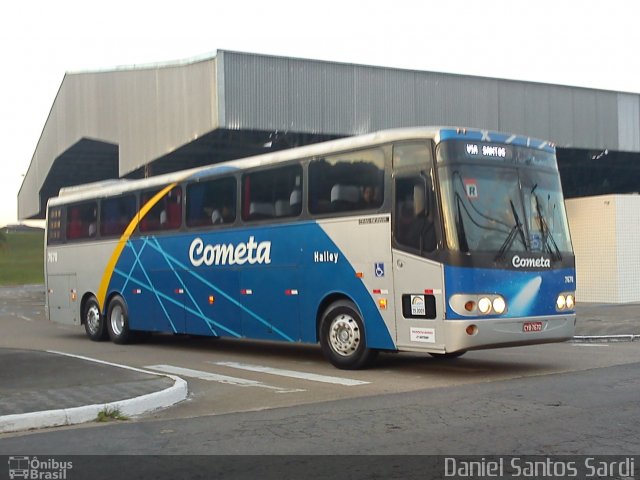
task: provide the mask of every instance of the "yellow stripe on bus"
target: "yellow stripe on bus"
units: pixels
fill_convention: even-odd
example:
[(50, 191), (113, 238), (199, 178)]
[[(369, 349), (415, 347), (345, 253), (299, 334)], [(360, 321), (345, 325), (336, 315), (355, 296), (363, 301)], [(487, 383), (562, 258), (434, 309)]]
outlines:
[(112, 253), (109, 261), (105, 267), (97, 295), (97, 299), (101, 310), (104, 311), (107, 292), (115, 267), (131, 235), (132, 235), (139, 223), (154, 206), (172, 189), (177, 186), (177, 182), (167, 186), (151, 198), (139, 211), (131, 221), (120, 238), (116, 247)]

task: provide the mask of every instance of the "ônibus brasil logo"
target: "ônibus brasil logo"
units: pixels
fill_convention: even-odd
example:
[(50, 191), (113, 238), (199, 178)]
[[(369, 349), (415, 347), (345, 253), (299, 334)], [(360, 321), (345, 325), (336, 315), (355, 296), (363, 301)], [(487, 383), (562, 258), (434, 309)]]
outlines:
[(549, 258), (540, 257), (534, 258), (523, 258), (515, 254), (512, 259), (512, 263), (513, 267), (518, 268), (551, 268), (551, 262)]
[(67, 480), (67, 471), (73, 469), (73, 462), (69, 461), (61, 461), (51, 458), (43, 460), (37, 457), (21, 456), (10, 456), (8, 460), (9, 476), (11, 480), (18, 478), (38, 480)]
[(256, 242), (254, 237), (251, 235), (246, 243), (239, 243), (235, 245), (231, 243), (225, 244), (205, 245), (201, 238), (195, 238), (192, 242), (189, 249), (189, 257), (193, 266), (198, 267), (204, 264), (208, 266), (215, 265), (242, 265), (246, 263), (253, 264), (267, 264), (271, 263), (270, 250), (271, 252), (271, 241)]

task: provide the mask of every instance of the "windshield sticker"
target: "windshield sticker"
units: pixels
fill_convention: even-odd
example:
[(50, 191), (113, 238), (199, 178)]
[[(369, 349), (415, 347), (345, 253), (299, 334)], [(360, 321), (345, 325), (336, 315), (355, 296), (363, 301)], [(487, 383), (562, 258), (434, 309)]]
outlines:
[(464, 179), (464, 183), (467, 197), (470, 199), (477, 199), (479, 195), (478, 196), (478, 191), (477, 180), (473, 179)]
[(530, 236), (530, 246), (532, 251), (536, 251), (536, 252), (544, 250), (543, 249), (542, 237), (540, 234), (536, 232), (537, 233), (531, 233)]

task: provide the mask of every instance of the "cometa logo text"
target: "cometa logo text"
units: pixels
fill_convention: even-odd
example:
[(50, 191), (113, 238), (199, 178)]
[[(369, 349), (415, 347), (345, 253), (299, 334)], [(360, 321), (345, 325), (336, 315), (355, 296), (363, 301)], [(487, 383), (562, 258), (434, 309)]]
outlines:
[(534, 258), (522, 258), (516, 255), (512, 259), (512, 265), (516, 268), (550, 268), (551, 264), (550, 259), (542, 257)]
[(270, 253), (271, 247), (271, 241), (256, 242), (254, 237), (251, 235), (246, 243), (205, 245), (201, 238), (195, 238), (191, 244), (189, 250), (189, 257), (193, 266), (198, 267), (204, 264), (208, 266), (215, 265), (242, 265), (246, 263), (253, 264), (267, 264), (271, 263)]

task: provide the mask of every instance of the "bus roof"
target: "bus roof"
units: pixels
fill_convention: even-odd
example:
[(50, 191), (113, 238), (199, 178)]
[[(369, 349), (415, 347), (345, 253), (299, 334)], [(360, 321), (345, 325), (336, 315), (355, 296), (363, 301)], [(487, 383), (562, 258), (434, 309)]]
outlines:
[(548, 150), (554, 148), (551, 143), (529, 137), (469, 128), (435, 126), (437, 127), (415, 127), (391, 129), (288, 149), (259, 155), (161, 175), (139, 180), (115, 179), (62, 188), (58, 197), (54, 197), (49, 200), (50, 207), (95, 198), (119, 195), (131, 191), (151, 189), (172, 183), (207, 177), (212, 177), (235, 171), (267, 165), (272, 165), (294, 160), (314, 157), (320, 155), (325, 155), (372, 145), (388, 143), (394, 141), (424, 138), (433, 139), (437, 144), (441, 141), (455, 139), (464, 139), (476, 141), (490, 141), (498, 143), (506, 143)]

